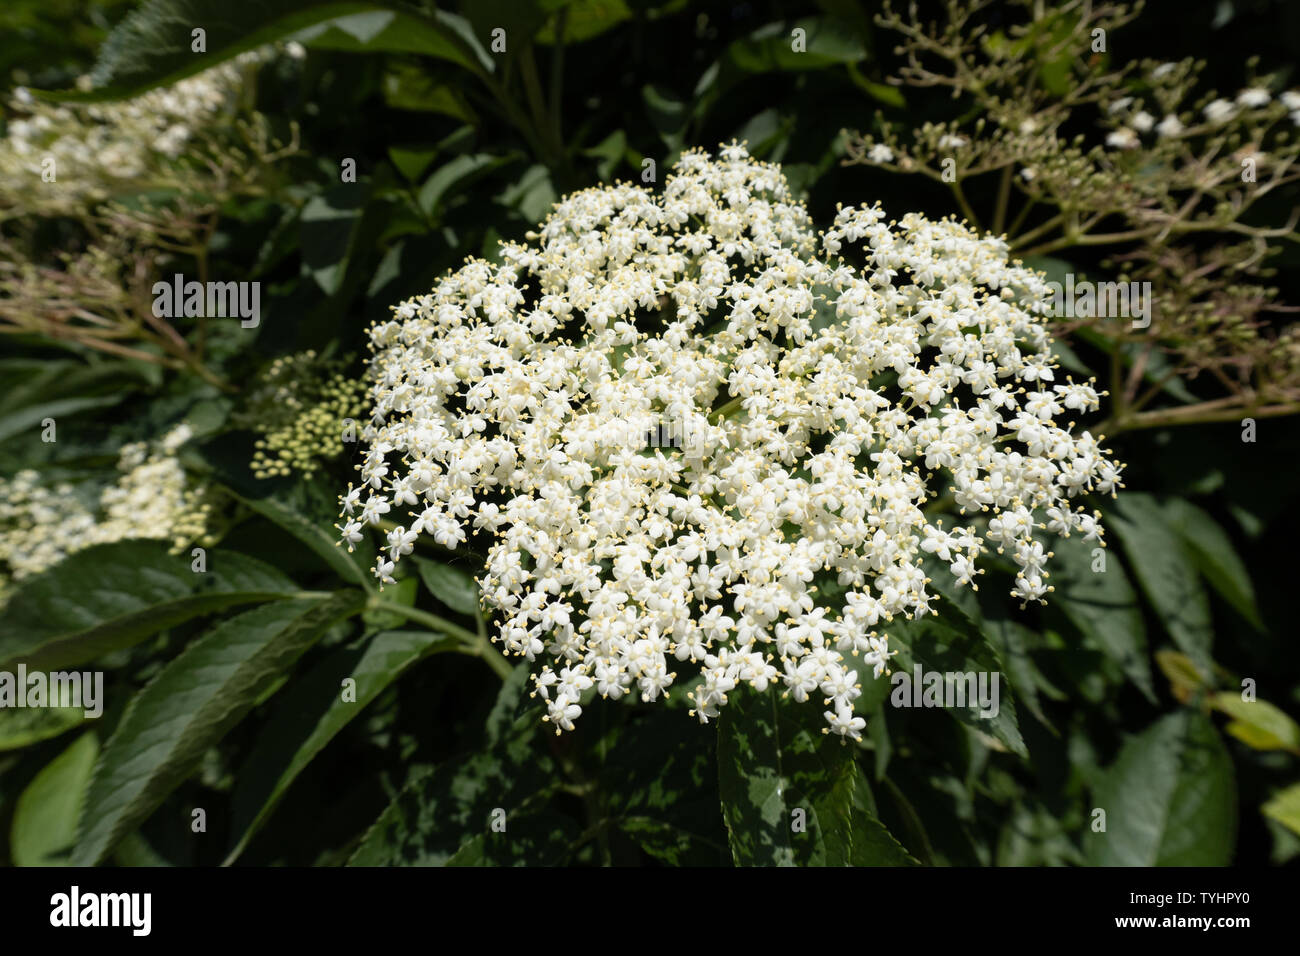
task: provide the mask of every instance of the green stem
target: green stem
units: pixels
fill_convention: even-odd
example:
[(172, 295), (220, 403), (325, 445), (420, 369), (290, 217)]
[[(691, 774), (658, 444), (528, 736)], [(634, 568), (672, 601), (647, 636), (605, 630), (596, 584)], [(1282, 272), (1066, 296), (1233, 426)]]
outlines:
[(971, 228), (977, 232), (983, 232), (979, 219), (966, 197), (959, 181), (955, 180), (948, 184)]
[(1193, 405), (1131, 413), (1123, 418), (1112, 418), (1099, 427), (1098, 431), (1111, 437), (1122, 432), (1177, 425), (1217, 423), (1242, 420), (1246, 418), (1267, 418), (1293, 415), (1300, 411), (1300, 402), (1288, 402), (1272, 405), (1227, 404), (1226, 400), (1217, 400)]
[[(1124, 419), (1127, 415), (1126, 400), (1126, 388), (1123, 375), (1123, 368), (1120, 345), (1117, 341), (1113, 346), (1110, 356), (1110, 388), (1113, 412), (1112, 419), (1118, 422)], [(1098, 434), (1106, 434), (1104, 431)]]
[(503, 681), (510, 677), (514, 669), (507, 658), (499, 652), (486, 637), (475, 650), (475, 654), (481, 658)]
[(1026, 250), (1024, 245), (1049, 232), (1064, 222), (1065, 213), (1059, 213), (1021, 235), (1016, 237), (1011, 247), (1013, 252), (1022, 257), (1032, 254), (1035, 250)]
[(1027, 202), (1022, 206), (1019, 212), (1008, 228), (1008, 241), (1010, 246), (1014, 249), (1016, 245), (1016, 236), (1018, 231), (1024, 223), (1031, 211), (1037, 203), (1037, 199), (1029, 198)]
[(477, 643), (476, 647), (479, 654), (492, 669), (504, 680), (508, 678), (513, 671), (513, 667), (510, 663), (495, 647), (488, 636), (486, 626), (486, 622), (481, 609), (476, 607), (475, 614), (477, 637)]
[(734, 411), (742, 407), (744, 398), (741, 396), (732, 399), (710, 413), (709, 417), (715, 424), (727, 418)]
[(525, 92), (531, 114), (532, 124), (543, 147), (544, 151), (541, 157), (549, 169), (556, 170), (561, 168), (564, 151), (558, 135), (548, 119), (545, 102), (531, 42), (526, 43), (520, 56), (520, 74), (524, 84)]
[(462, 653), (479, 657), (503, 680), (511, 674), (512, 668), (509, 662), (491, 643), (482, 627), (477, 634), (452, 622), (426, 611), (372, 597), (368, 604), (369, 609), (390, 612), (421, 624), (431, 630), (445, 633), (460, 640)]
[[(209, 262), (208, 249), (218, 222), (218, 213), (213, 213), (208, 217), (194, 250), (194, 256), (198, 273), (198, 281), (206, 289), (209, 276)], [(195, 352), (197, 361), (201, 364), (205, 355), (207, 340), (207, 321), (206, 308), (200, 314)]]
[(513, 97), (490, 74), (482, 77), (484, 83), (508, 120), (522, 135), (537, 158), (546, 161), (549, 151), (544, 141), (525, 112), (520, 110)]
[(369, 605), (370, 609), (394, 613), (425, 625), (429, 630), (441, 631), (458, 638), (465, 643), (472, 646), (478, 643), (477, 635), (455, 623), (428, 612), (410, 606), (399, 604), (376, 597), (370, 600)]
[(1071, 231), (1059, 238), (1028, 249), (1018, 250), (1018, 254), (1024, 257), (1035, 255), (1043, 255), (1073, 246), (1086, 246), (1116, 244), (1141, 240), (1149, 238), (1150, 232), (1139, 230), (1131, 230), (1126, 232), (1103, 234), (1090, 234)]
[(1012, 166), (1008, 165), (1003, 170), (1000, 182), (992, 227), (993, 235), (1001, 235), (1004, 229), (1012, 182)]

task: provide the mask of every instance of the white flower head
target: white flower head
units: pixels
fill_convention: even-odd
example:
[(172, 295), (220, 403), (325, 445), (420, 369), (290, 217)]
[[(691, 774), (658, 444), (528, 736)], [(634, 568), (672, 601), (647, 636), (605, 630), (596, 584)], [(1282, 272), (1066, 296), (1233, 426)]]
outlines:
[[(390, 511), (388, 541), (373, 572), (385, 583), (424, 535), (444, 548), (469, 543), (487, 552), (478, 582), (502, 651), (529, 660), (557, 732), (581, 718), (583, 695), (665, 697), (688, 675), (700, 677), (687, 700), (700, 721), (714, 719), (733, 694), (777, 690), (825, 711), (829, 731), (856, 739), (865, 725), (852, 709), (865, 681), (883, 679), (894, 622), (931, 612), (930, 566), (956, 586), (974, 586), (989, 546), (1011, 555), (1019, 570), (1011, 593), (1027, 601), (1049, 594), (1050, 552), (1035, 538), (1050, 516), (1062, 534), (1083, 526), (1071, 499), (1116, 488), (1119, 471), (1086, 432), (1076, 437), (1055, 416), (1097, 409), (1090, 383), (1054, 385), (1051, 340), (1041, 318), (1048, 289), (1040, 274), (1009, 263), (1005, 241), (911, 213), (892, 223), (879, 207), (843, 207), (821, 235), (776, 166), (757, 162), (734, 142), (716, 154), (685, 151), (659, 193), (626, 183), (587, 189), (564, 198), (526, 244), (504, 243), (499, 264), (473, 259), (372, 328), (371, 405), (359, 482), (341, 499), (345, 542)], [(945, 490), (961, 512), (952, 528), (932, 525), (924, 506)]]
[(1233, 103), (1225, 99), (1220, 98), (1212, 101), (1202, 108), (1208, 122), (1215, 124), (1222, 124), (1231, 118), (1236, 112), (1236, 108)]
[(1163, 138), (1169, 138), (1179, 136), (1185, 128), (1176, 115), (1170, 114), (1164, 117), (1156, 127), (1157, 135)]
[(1271, 95), (1267, 89), (1256, 87), (1241, 90), (1237, 97), (1237, 101), (1238, 105), (1248, 108), (1257, 108), (1267, 105), (1271, 99)]
[(870, 162), (877, 164), (892, 163), (895, 157), (893, 152), (887, 145), (880, 143), (876, 143), (868, 150), (867, 157)]

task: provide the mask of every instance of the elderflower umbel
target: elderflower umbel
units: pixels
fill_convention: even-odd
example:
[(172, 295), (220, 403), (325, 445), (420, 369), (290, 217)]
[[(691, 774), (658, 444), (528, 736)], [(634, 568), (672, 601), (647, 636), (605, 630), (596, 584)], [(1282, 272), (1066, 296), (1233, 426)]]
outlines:
[[(271, 57), (272, 48), (266, 47), (243, 54), (195, 75), (128, 100), (96, 104), (54, 103), (37, 100), (20, 87), (9, 104), (10, 118), (5, 136), (0, 139), (0, 213), (34, 212), (51, 215), (72, 214), (84, 204), (101, 202), (133, 185), (138, 186), (172, 167), (196, 137), (234, 117), (233, 104), (242, 86), (244, 69)], [(90, 89), (90, 76), (77, 81), (80, 89)]]
[(161, 539), (169, 541), (174, 551), (205, 537), (211, 510), (206, 489), (189, 481), (176, 453), (193, 435), (189, 425), (179, 424), (153, 443), (133, 442), (120, 448), (117, 481), (100, 489), (97, 508), (86, 506), (71, 483), (50, 484), (38, 471), (26, 469), (0, 481), (0, 568), (0, 605), (8, 600), (9, 579), (16, 581), (48, 569), (69, 555), (94, 545), (132, 539)]
[[(528, 245), (503, 244), (501, 264), (473, 260), (372, 328), (371, 419), (362, 434), (361, 484), (342, 497), (344, 542), (351, 548), (367, 524), (390, 528), (374, 573), (386, 584), (421, 535), (454, 549), (478, 531), (491, 536), (480, 586), (485, 606), (498, 614), (495, 639), (505, 652), (535, 662), (534, 681), (558, 730), (572, 728), (588, 687), (609, 698), (666, 696), (688, 664), (701, 675), (690, 696), (697, 719), (708, 722), (741, 683), (826, 705), (827, 729), (857, 739), (865, 723), (852, 712), (863, 683), (887, 669), (890, 620), (927, 614), (935, 597), (921, 562), (928, 554), (947, 564), (954, 584), (973, 587), (980, 557), (992, 546), (1019, 566), (1012, 593), (1024, 601), (1045, 597), (1050, 556), (1037, 533), (1100, 535), (1097, 519), (1069, 501), (1087, 492), (1113, 493), (1119, 473), (1092, 435), (1056, 423), (1062, 414), (1096, 410), (1099, 397), (1090, 384), (1058, 383), (1044, 320), (1047, 290), (1043, 275), (1007, 263), (1006, 245), (954, 223), (910, 215), (889, 223), (880, 208), (844, 207), (820, 240), (777, 166), (755, 162), (734, 143), (712, 158), (702, 150), (684, 153), (660, 194), (622, 182), (565, 197)], [(922, 508), (946, 489), (964, 517), (949, 528)], [(648, 436), (668, 423), (687, 441), (651, 448)]]

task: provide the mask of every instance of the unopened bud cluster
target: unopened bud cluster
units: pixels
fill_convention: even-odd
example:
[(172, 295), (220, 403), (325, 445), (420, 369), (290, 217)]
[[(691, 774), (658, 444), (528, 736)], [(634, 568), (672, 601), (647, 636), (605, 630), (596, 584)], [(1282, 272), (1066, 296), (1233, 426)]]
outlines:
[(349, 446), (352, 433), (360, 430), (359, 421), (365, 417), (366, 385), (338, 371), (339, 363), (323, 361), (313, 349), (273, 361), (237, 422), (261, 433), (251, 465), (254, 475), (259, 478), (286, 476), (296, 472), (309, 477), (327, 461), (339, 458)]

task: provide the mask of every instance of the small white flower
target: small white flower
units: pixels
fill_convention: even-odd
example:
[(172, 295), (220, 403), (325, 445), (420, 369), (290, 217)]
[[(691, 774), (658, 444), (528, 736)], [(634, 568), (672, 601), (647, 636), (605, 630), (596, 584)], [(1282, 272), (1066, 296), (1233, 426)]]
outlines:
[(1156, 127), (1156, 131), (1159, 136), (1163, 138), (1169, 138), (1178, 136), (1183, 132), (1184, 126), (1175, 115), (1169, 114), (1164, 117)]
[(1210, 123), (1219, 124), (1225, 122), (1235, 114), (1236, 108), (1231, 102), (1225, 99), (1219, 98), (1206, 105), (1203, 109), (1206, 118)]
[(1268, 90), (1263, 88), (1256, 87), (1243, 90), (1238, 94), (1237, 99), (1238, 105), (1249, 108), (1255, 108), (1265, 106), (1270, 102), (1271, 96)]
[(1132, 149), (1140, 145), (1137, 135), (1130, 129), (1122, 128), (1113, 131), (1107, 136), (1106, 141), (1107, 145), (1122, 149)]
[(838, 707), (834, 712), (826, 711), (825, 716), (830, 725), (830, 731), (843, 736), (847, 736), (855, 740), (861, 739), (861, 732), (865, 725), (865, 719), (855, 716), (849, 707)]
[(867, 154), (867, 158), (871, 163), (882, 164), (893, 162), (895, 157), (893, 151), (886, 145), (882, 143), (877, 143), (872, 145)]
[(1144, 110), (1140, 110), (1131, 117), (1129, 121), (1131, 127), (1138, 132), (1143, 133), (1150, 131), (1154, 124), (1155, 120), (1151, 115)]

